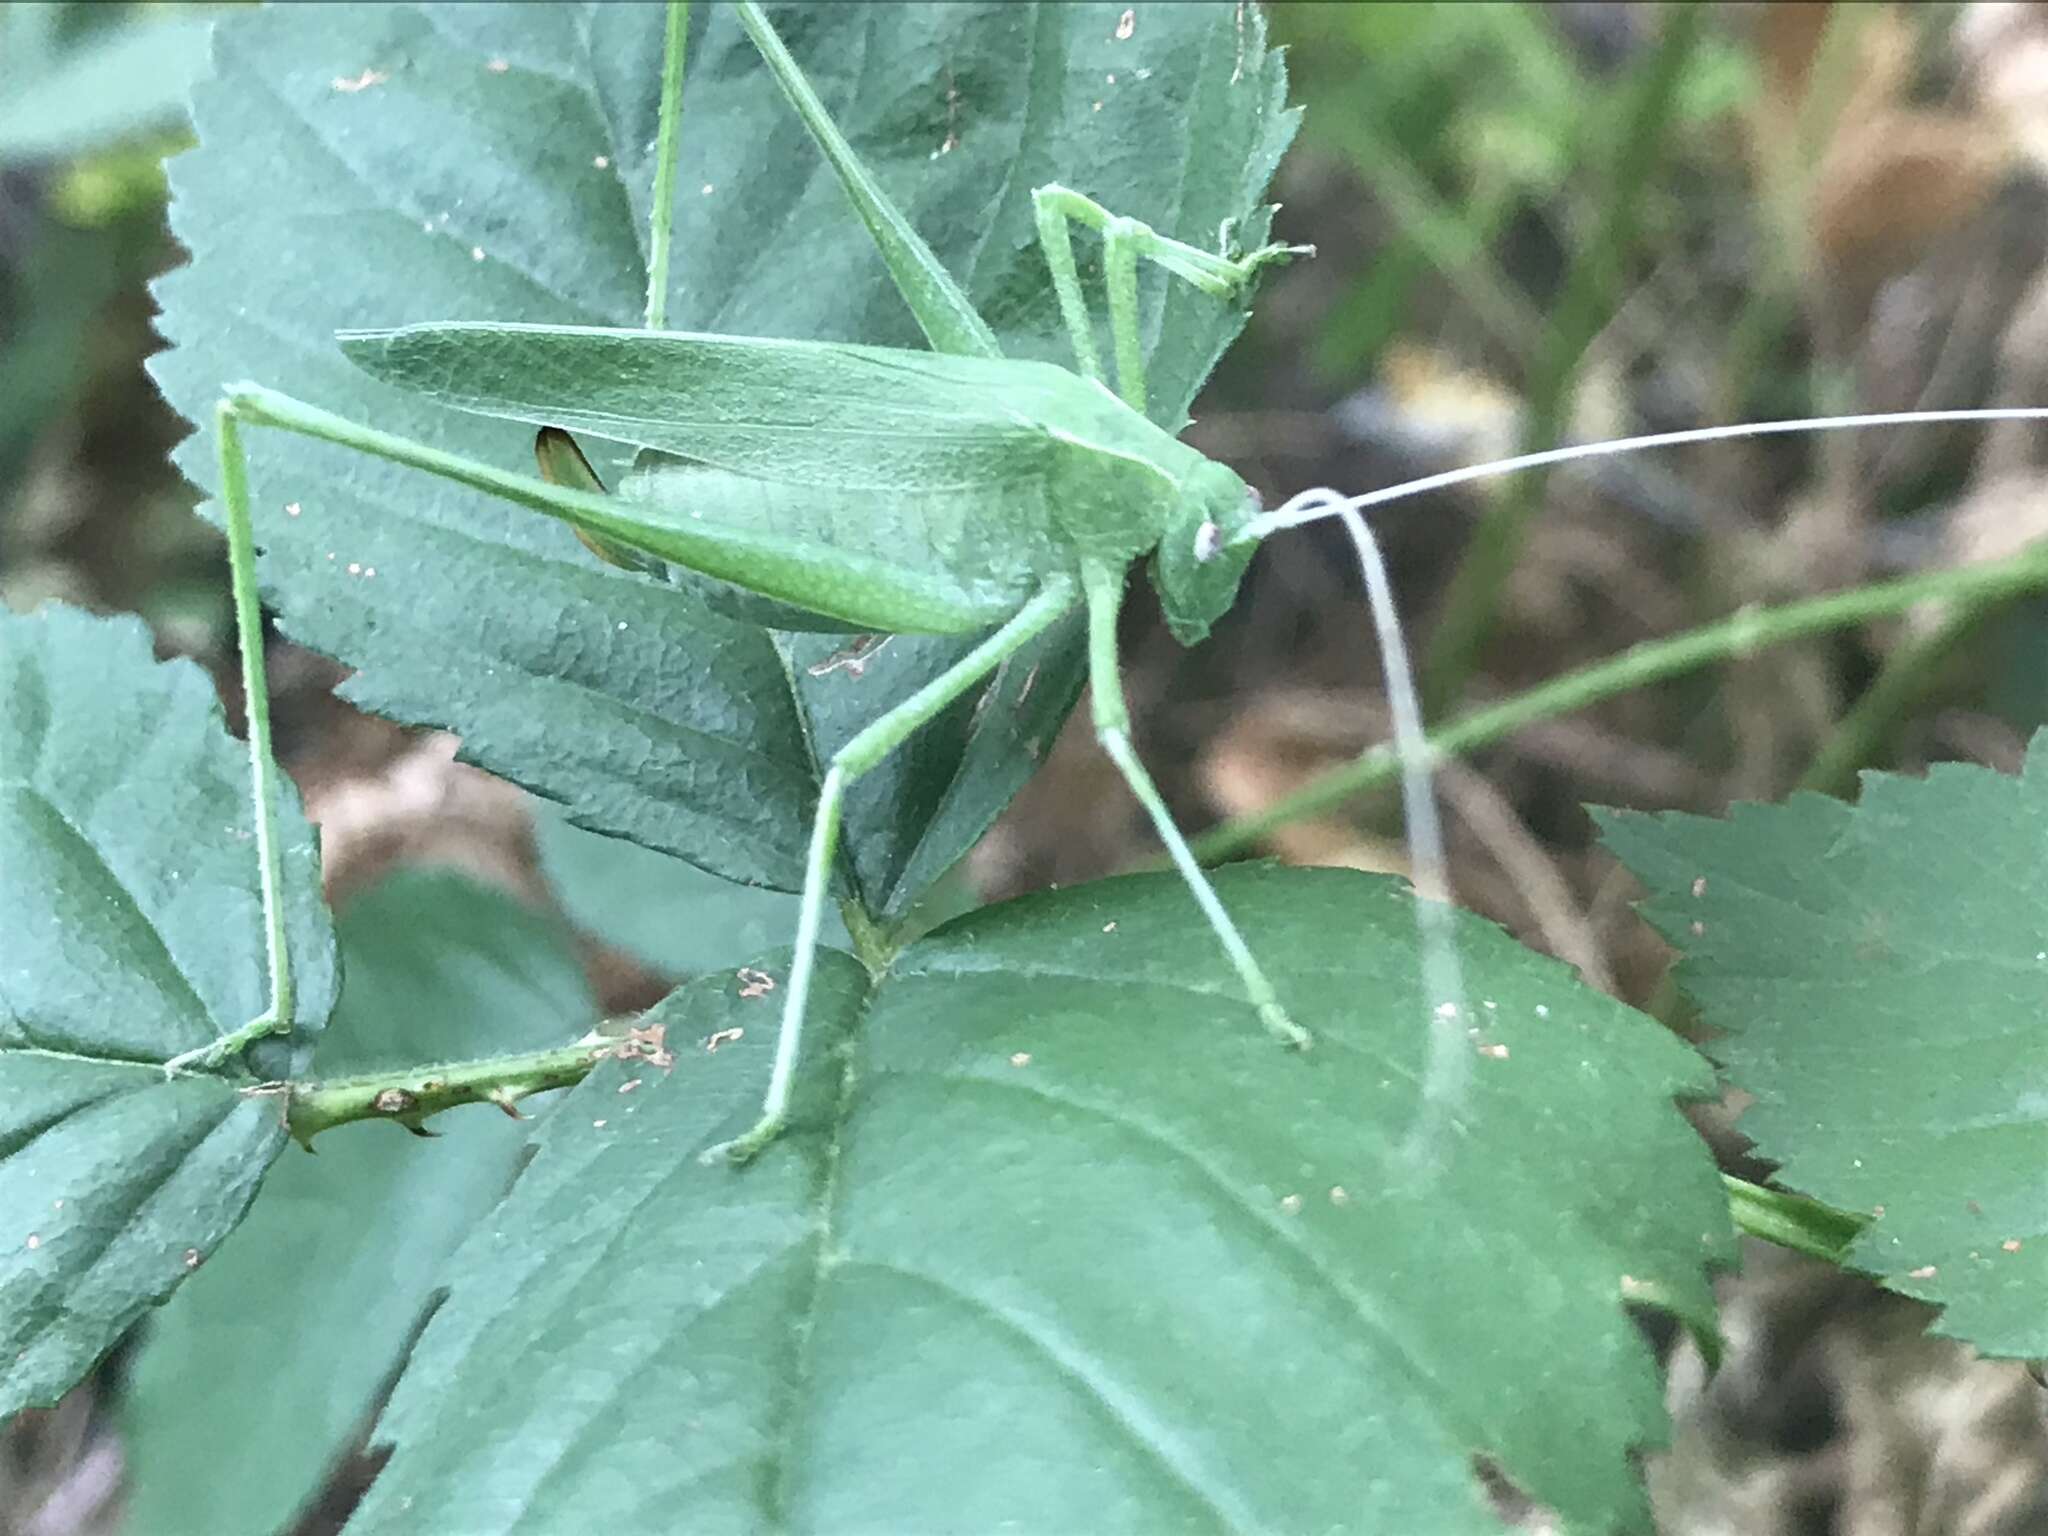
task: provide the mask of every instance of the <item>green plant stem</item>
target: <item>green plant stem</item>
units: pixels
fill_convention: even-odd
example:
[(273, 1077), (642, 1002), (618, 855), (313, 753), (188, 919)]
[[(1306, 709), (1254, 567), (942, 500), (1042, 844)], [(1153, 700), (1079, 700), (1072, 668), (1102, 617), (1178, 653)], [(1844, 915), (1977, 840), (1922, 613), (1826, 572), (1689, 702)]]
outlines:
[(1731, 1215), (1738, 1230), (1774, 1244), (1840, 1266), (1847, 1266), (1852, 1243), (1865, 1225), (1864, 1219), (1803, 1196), (1752, 1183), (1730, 1175), (1722, 1176), (1729, 1195)]
[(657, 158), (650, 216), (650, 237), (645, 323), (649, 330), (664, 330), (666, 321), (675, 177), (690, 0), (672, 0), (668, 7), (657, 139)]
[(417, 1132), (428, 1116), (465, 1104), (492, 1103), (515, 1115), (518, 1101), (537, 1093), (575, 1085), (602, 1059), (642, 1053), (632, 1036), (617, 1038), (592, 1035), (570, 1045), (525, 1054), (454, 1063), (426, 1064), (399, 1070), (320, 1082), (265, 1084), (246, 1090), (251, 1096), (284, 1095), (287, 1101), (284, 1119), (293, 1138), (308, 1146), (320, 1132), (358, 1120), (391, 1120)]
[[(1578, 368), (1612, 312), (1619, 288), (1617, 265), (1635, 247), (1639, 208), (1677, 96), (1676, 82), (1699, 29), (1700, 8), (1686, 5), (1664, 11), (1664, 31), (1640, 80), (1621, 127), (1619, 159), (1604, 199), (1604, 213), (1593, 236), (1577, 249), (1533, 376), (1521, 451), (1533, 452), (1555, 445), (1565, 434)], [(1423, 669), (1422, 690), (1425, 714), (1435, 715), (1456, 701), (1492, 632), (1505, 584), (1519, 557), (1529, 523), (1542, 503), (1548, 475), (1539, 469), (1518, 477), (1493, 500), (1451, 581), (1442, 618)]]
[[(293, 1138), (308, 1146), (320, 1132), (358, 1121), (394, 1121), (418, 1133), (427, 1117), (464, 1104), (493, 1103), (513, 1114), (519, 1101), (535, 1094), (575, 1086), (600, 1060), (641, 1056), (653, 1070), (666, 1070), (668, 1063), (629, 1035), (622, 1038), (589, 1036), (569, 1046), (518, 1055), (418, 1067), (322, 1082), (262, 1085), (246, 1090), (251, 1097), (287, 1096), (286, 1121)], [(1724, 1175), (1733, 1221), (1740, 1231), (1838, 1265), (1845, 1262), (1853, 1239), (1862, 1230), (1862, 1219), (1805, 1197)]]
[[(1896, 614), (1920, 602), (1937, 600), (1986, 602), (2048, 587), (2048, 547), (2036, 546), (2004, 560), (1933, 572), (1770, 608), (1747, 609), (1682, 635), (1642, 644), (1495, 705), (1473, 711), (1428, 737), (1432, 753), (1448, 756), (1467, 754), (1533, 723), (1579, 711), (1607, 698), (1684, 674), (1711, 663), (1868, 620)], [(1387, 746), (1381, 744), (1258, 812), (1223, 824), (1193, 842), (1203, 862), (1216, 862), (1247, 850), (1279, 825), (1333, 808), (1355, 795), (1392, 781), (1399, 772), (1398, 758)]]
[(1853, 790), (1856, 772), (1876, 761), (1886, 739), (1898, 721), (1912, 710), (1936, 682), (1949, 658), (1982, 627), (1997, 605), (1988, 601), (1959, 606), (1930, 633), (1905, 642), (1886, 659), (1874, 680), (1836, 726), (1803, 773), (1798, 788), (1843, 796)]

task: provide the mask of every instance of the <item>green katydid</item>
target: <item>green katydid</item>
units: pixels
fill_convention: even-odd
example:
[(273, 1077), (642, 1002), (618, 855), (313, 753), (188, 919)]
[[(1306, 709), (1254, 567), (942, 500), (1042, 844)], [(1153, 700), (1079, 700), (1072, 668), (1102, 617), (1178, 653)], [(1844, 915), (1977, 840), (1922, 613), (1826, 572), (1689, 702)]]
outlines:
[[(568, 521), (609, 559), (650, 556), (770, 600), (824, 628), (988, 636), (951, 668), (873, 723), (836, 754), (821, 785), (780, 1040), (761, 1122), (730, 1149), (742, 1159), (772, 1138), (785, 1112), (846, 785), (1068, 612), (1086, 605), (1098, 734), (1173, 853), (1267, 1028), (1291, 1045), (1308, 1043), (1212, 891), (1130, 745), (1113, 643), (1125, 569), (1151, 552), (1175, 633), (1193, 641), (1230, 605), (1252, 546), (1237, 540), (1257, 508), (1244, 482), (1147, 420), (1137, 325), (1137, 260), (1150, 259), (1222, 298), (1242, 295), (1261, 266), (1291, 254), (1284, 246), (1220, 256), (1160, 235), (1061, 187), (1040, 188), (1033, 199), (1082, 375), (1046, 364), (1005, 360), (963, 292), (866, 174), (757, 7), (738, 6), (744, 24), (841, 176), (937, 353), (649, 331), (450, 325), (344, 336), (344, 352), (375, 375), (435, 391), (464, 380), (450, 402), (550, 429), (582, 428), (653, 453), (616, 496), (506, 473), (350, 422), (257, 385), (229, 385), (217, 414), (232, 553), (242, 561), (252, 545), (239, 425), (279, 426), (439, 474)], [(1121, 399), (1102, 386), (1066, 226), (1077, 218), (1103, 231)], [(175, 1064), (217, 1060), (289, 1020), (288, 965), (275, 953), (273, 1007), (248, 1026)], [(604, 396), (569, 399), (546, 382), (563, 367), (590, 368), (614, 381)], [(867, 555), (886, 498), (896, 548)], [(681, 27), (671, 25), (665, 81), (678, 79)], [(674, 115), (664, 111), (664, 160), (673, 151)], [(542, 437), (543, 467), (566, 462)]]
[[(1175, 637), (1192, 644), (1231, 604), (1249, 557), (1265, 534), (1315, 516), (1343, 516), (1359, 541), (1376, 599), (1386, 595), (1359, 508), (1435, 487), (1595, 450), (1571, 449), (1460, 471), (1350, 500), (1317, 490), (1263, 515), (1244, 482), (1147, 419), (1136, 274), (1141, 258), (1225, 301), (1243, 300), (1261, 268), (1293, 253), (1285, 246), (1213, 253), (1120, 217), (1057, 185), (1033, 194), (1040, 236), (1078, 369), (1004, 359), (963, 292), (861, 166), (756, 6), (739, 5), (740, 18), (837, 172), (934, 352), (665, 332), (651, 306), (648, 330), (448, 324), (346, 334), (342, 348), (370, 373), (460, 407), (539, 426), (543, 479), (521, 476), (357, 424), (256, 385), (230, 385), (216, 415), (250, 713), (260, 855), (271, 918), (272, 1007), (246, 1027), (170, 1065), (217, 1061), (291, 1020), (290, 971), (275, 915), (270, 791), (247, 478), (238, 435), (241, 424), (281, 427), (449, 478), (567, 522), (605, 559), (710, 578), (761, 602), (779, 625), (986, 637), (946, 672), (873, 722), (832, 758), (820, 789), (778, 1046), (759, 1123), (713, 1152), (744, 1161), (781, 1128), (800, 1051), (806, 999), (846, 786), (1066, 613), (1086, 608), (1095, 733), (1153, 821), (1266, 1028), (1289, 1045), (1309, 1043), (1213, 892), (1131, 747), (1115, 653), (1115, 623), (1128, 565), (1147, 555)], [(1101, 236), (1117, 392), (1106, 387), (1073, 255), (1069, 226), (1080, 221)], [(1426, 758), (1408, 689), (1393, 679), (1419, 866), (1431, 870)], [(565, 431), (578, 429), (640, 450), (634, 470), (607, 495)], [(659, 165), (672, 166), (682, 27), (669, 27)], [(1456, 1016), (1455, 952), (1431, 941), (1430, 995)], [(1870, 420), (1769, 424), (1611, 445), (1607, 449)], [(1449, 1051), (1432, 1052), (1432, 1104), (1455, 1098)], [(1392, 665), (1401, 653), (1383, 600), (1383, 647)], [(665, 250), (666, 200), (656, 199), (657, 250)]]

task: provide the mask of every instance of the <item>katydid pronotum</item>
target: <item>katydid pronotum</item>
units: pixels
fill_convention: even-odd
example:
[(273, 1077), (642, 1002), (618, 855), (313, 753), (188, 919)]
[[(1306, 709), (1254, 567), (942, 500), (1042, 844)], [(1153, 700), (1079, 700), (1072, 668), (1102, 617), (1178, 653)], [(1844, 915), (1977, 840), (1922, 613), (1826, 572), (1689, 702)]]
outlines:
[[(1077, 369), (1006, 359), (962, 290), (862, 166), (755, 5), (735, 9), (833, 167), (934, 351), (666, 332), (651, 301), (647, 330), (448, 323), (345, 334), (342, 349), (369, 372), (454, 406), (538, 426), (543, 479), (519, 475), (360, 425), (256, 385), (228, 385), (215, 416), (249, 718), (252, 781), (271, 974), (270, 1006), (255, 1021), (166, 1066), (213, 1065), (292, 1021), (291, 971), (282, 931), (248, 477), (238, 433), (247, 425), (280, 427), (442, 476), (567, 522), (603, 559), (706, 577), (764, 601), (778, 626), (985, 637), (947, 671), (871, 723), (831, 758), (820, 785), (780, 1032), (760, 1120), (743, 1135), (706, 1153), (745, 1162), (782, 1129), (801, 1049), (807, 995), (847, 786), (1067, 613), (1086, 609), (1095, 735), (1140, 802), (1209, 922), (1258, 1019), (1286, 1045), (1310, 1043), (1207, 881), (1132, 748), (1117, 664), (1114, 630), (1128, 565), (1146, 555), (1175, 638), (1193, 644), (1232, 603), (1250, 555), (1266, 534), (1321, 516), (1341, 516), (1357, 541), (1381, 627), (1420, 886), (1443, 894), (1424, 744), (1384, 579), (1360, 510), (1441, 486), (1587, 454), (1718, 437), (1908, 420), (1956, 420), (2042, 412), (1938, 412), (1756, 424), (1558, 451), (1452, 472), (1352, 499), (1317, 489), (1263, 514), (1244, 482), (1147, 419), (1137, 266), (1144, 259), (1224, 302), (1243, 302), (1262, 268), (1295, 253), (1283, 245), (1236, 251), (1226, 227), (1215, 252), (1166, 236), (1057, 185), (1033, 193), (1040, 239)], [(1419, 903), (1432, 1031), (1429, 1103), (1455, 1099), (1462, 989), (1439, 902)], [(1116, 391), (1107, 386), (1070, 241), (1076, 221), (1100, 235)], [(577, 429), (638, 450), (635, 469), (607, 495), (566, 434)], [(673, 166), (682, 28), (671, 21), (656, 180)], [(893, 547), (878, 553), (871, 522), (879, 499), (891, 506)], [(655, 198), (656, 252), (667, 251), (668, 199)]]

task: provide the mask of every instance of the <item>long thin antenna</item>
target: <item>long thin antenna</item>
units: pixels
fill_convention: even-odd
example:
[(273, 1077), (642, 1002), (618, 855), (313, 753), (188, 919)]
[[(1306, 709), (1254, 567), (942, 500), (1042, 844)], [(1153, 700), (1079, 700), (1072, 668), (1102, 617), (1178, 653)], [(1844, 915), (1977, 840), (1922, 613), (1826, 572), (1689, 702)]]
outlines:
[(1277, 531), (1335, 515), (1337, 503), (1358, 511), (1448, 487), (1540, 467), (1655, 448), (1781, 434), (1923, 424), (2048, 419), (2048, 407), (2009, 407), (1848, 415), (1728, 425), (1661, 433), (1589, 444), (1576, 444), (1437, 473), (1349, 498), (1323, 488), (1305, 491), (1254, 519), (1235, 536), (1234, 543), (1257, 542)]
[(1391, 716), (1416, 904), (1417, 940), (1429, 1041), (1421, 1115), (1406, 1145), (1411, 1155), (1425, 1152), (1462, 1102), (1471, 1069), (1462, 965), (1456, 945), (1449, 869), (1432, 775), (1434, 758), (1427, 739), (1410, 659), (1382, 552), (1365, 519), (1337, 491), (1319, 490), (1303, 493), (1288, 504), (1305, 521), (1325, 516), (1341, 519), (1356, 549), (1379, 644)]

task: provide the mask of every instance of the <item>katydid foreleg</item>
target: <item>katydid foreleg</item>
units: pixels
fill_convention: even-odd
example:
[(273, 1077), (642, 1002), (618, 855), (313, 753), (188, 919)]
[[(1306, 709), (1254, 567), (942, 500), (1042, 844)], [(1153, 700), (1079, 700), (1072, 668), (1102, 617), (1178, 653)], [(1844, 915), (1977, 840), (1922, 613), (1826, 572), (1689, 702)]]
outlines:
[(1136, 411), (1146, 411), (1144, 355), (1138, 320), (1136, 265), (1142, 256), (1215, 298), (1233, 298), (1247, 289), (1260, 267), (1310, 252), (1312, 248), (1270, 243), (1239, 258), (1211, 253), (1162, 235), (1138, 220), (1114, 214), (1081, 193), (1054, 183), (1033, 190), (1033, 208), (1038, 234), (1081, 375), (1104, 382), (1072, 247), (1070, 226), (1077, 222), (1098, 230), (1104, 242), (1104, 273), (1120, 396)]
[(1073, 608), (1078, 596), (1072, 581), (1062, 578), (1050, 582), (984, 641), (940, 675), (858, 733), (832, 756), (821, 784), (806, 866), (797, 932), (774, 1060), (759, 1121), (742, 1136), (706, 1149), (700, 1160), (745, 1163), (770, 1143), (784, 1127), (801, 1047), (810, 980), (813, 972), (822, 915), (836, 857), (844, 795), (851, 783), (881, 763), (893, 750)]

